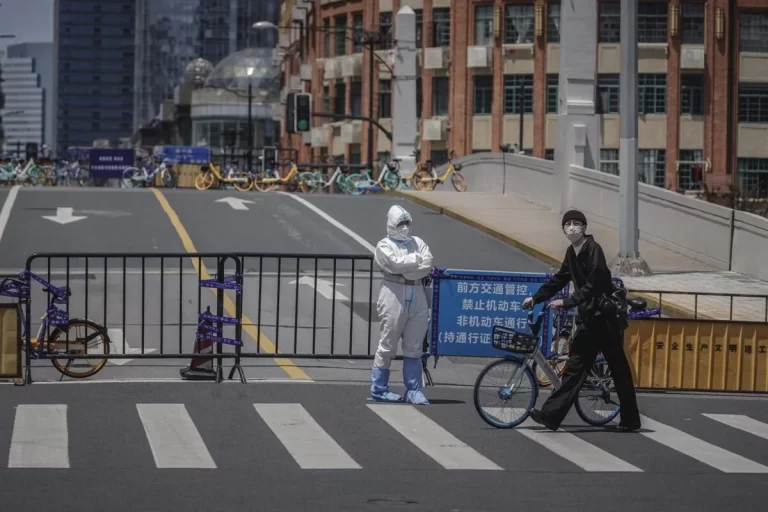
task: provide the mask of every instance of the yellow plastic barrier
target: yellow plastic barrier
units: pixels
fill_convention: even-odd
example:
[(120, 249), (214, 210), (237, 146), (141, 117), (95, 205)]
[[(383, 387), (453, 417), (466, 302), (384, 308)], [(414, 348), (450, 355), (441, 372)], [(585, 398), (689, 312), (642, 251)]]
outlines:
[[(196, 164), (179, 164), (174, 166), (169, 170), (177, 180), (177, 188), (194, 188), (194, 182), (195, 178), (200, 171), (201, 166)], [(164, 186), (159, 173), (155, 177), (154, 183), (156, 187), (162, 187)]]
[(17, 304), (0, 304), (0, 378), (17, 378), (21, 377), (22, 369), (22, 362), (20, 332), (21, 332), (20, 317)]
[(669, 319), (645, 319), (631, 321), (624, 338), (625, 350), (631, 366), (636, 387), (647, 389), (668, 389), (714, 391), (768, 392), (768, 324), (756, 323)]

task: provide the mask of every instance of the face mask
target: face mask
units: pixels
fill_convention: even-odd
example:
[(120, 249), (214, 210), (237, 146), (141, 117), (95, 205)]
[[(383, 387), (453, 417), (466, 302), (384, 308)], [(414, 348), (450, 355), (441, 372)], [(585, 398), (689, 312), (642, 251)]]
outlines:
[(582, 238), (583, 234), (583, 227), (577, 226), (568, 226), (565, 230), (565, 234), (569, 241), (574, 244)]
[(393, 238), (400, 240), (404, 240), (408, 238), (410, 231), (410, 227), (408, 226), (402, 226), (395, 229), (393, 234), (392, 237)]

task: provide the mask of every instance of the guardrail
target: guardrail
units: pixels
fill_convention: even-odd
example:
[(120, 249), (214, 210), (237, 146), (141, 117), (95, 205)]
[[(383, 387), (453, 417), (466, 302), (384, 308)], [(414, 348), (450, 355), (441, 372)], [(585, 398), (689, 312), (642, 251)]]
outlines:
[[(25, 270), (40, 277), (44, 282), (31, 281), (27, 295), (19, 298), (23, 312), (23, 338), (26, 348), (26, 382), (32, 382), (32, 359), (66, 360), (71, 361), (137, 359), (202, 359), (197, 342), (210, 341), (217, 348), (204, 356), (216, 360), (215, 379), (221, 381), (223, 359), (235, 360), (228, 379), (238, 370), (241, 382), (246, 380), (240, 365), (243, 358), (281, 357), (323, 359), (373, 359), (376, 346), (372, 342), (374, 317), (374, 264), (372, 255), (323, 255), (256, 253), (40, 253), (28, 257)], [(75, 342), (68, 329), (57, 341), (60, 353), (42, 348), (35, 336), (43, 322), (39, 312), (44, 311), (50, 294), (44, 290), (49, 282), (53, 288), (71, 291), (71, 296), (60, 299), (60, 315), (67, 321), (71, 318), (87, 319), (101, 327), (108, 337), (108, 349), (97, 353), (71, 354), (70, 349)], [(37, 336), (49, 342), (59, 323), (46, 321), (45, 329)]]
[(629, 294), (642, 297), (648, 301), (649, 307), (660, 308), (663, 316), (673, 318), (700, 320), (713, 320), (768, 323), (768, 295), (752, 294), (740, 294), (709, 292), (686, 292), (662, 290), (628, 289)]

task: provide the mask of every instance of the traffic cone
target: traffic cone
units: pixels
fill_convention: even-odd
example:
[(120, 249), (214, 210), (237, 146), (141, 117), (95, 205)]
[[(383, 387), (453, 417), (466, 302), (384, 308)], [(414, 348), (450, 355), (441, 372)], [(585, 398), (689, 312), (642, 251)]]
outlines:
[[(189, 366), (180, 370), (181, 377), (186, 380), (215, 380), (217, 373), (213, 366), (213, 342), (203, 339), (198, 335), (215, 334), (216, 328), (206, 319), (201, 319), (198, 328), (194, 345), (194, 353), (206, 356), (192, 358)], [(210, 305), (206, 312), (210, 314)]]

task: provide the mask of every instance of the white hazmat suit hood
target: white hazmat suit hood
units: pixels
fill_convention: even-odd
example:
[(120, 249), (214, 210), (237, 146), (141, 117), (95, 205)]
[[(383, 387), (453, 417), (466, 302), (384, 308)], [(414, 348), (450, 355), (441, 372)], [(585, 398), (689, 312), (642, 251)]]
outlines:
[(421, 404), (429, 404), (421, 391), (422, 381), (421, 356), (423, 352), (423, 341), (428, 327), (429, 311), (423, 280), (433, 269), (433, 258), (427, 245), (421, 238), (411, 235), (412, 219), (410, 214), (398, 204), (388, 210), (386, 227), (388, 236), (379, 241), (376, 248), (374, 258), (382, 271), (383, 279), (377, 305), (380, 327), (380, 339), (372, 370), (371, 399), (385, 401), (401, 401), (402, 397), (389, 391), (388, 384), (391, 359), (396, 354), (398, 342), (402, 337), (403, 367), (403, 376), (406, 389), (405, 402)]

